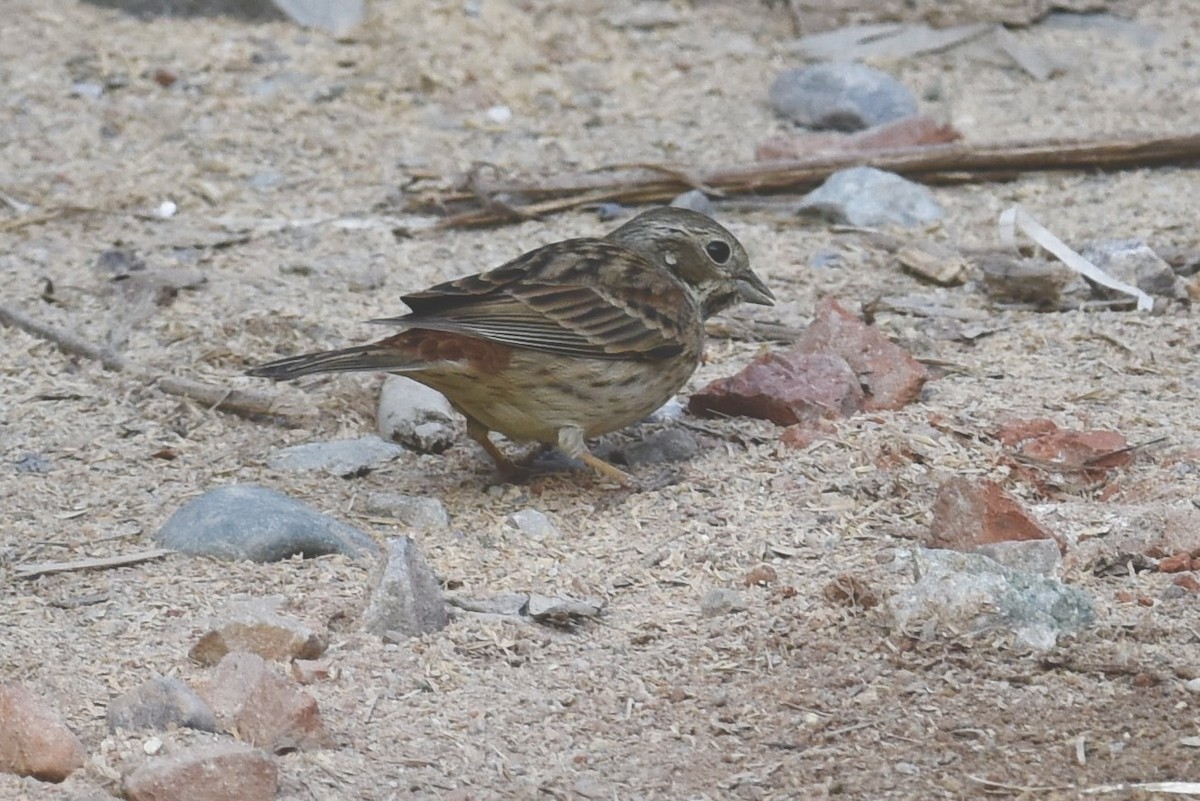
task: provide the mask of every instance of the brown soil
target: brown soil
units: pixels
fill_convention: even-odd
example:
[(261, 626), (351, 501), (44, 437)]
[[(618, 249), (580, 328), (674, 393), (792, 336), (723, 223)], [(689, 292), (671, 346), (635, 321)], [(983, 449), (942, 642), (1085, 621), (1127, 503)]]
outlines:
[[(881, 314), (884, 331), (945, 373), (908, 410), (854, 417), (809, 450), (784, 449), (770, 423), (715, 420), (708, 448), (671, 487), (628, 496), (583, 473), (554, 475), (529, 486), (487, 489), (491, 467), (466, 437), (442, 456), (407, 456), (361, 479), (278, 473), (264, 467), (274, 448), (372, 431), (377, 376), (350, 376), (273, 389), (240, 373), (281, 352), (358, 342), (377, 332), (357, 321), (398, 313), (401, 293), (493, 265), (544, 242), (608, 230), (592, 213), (571, 214), (502, 228), (398, 238), (380, 204), (417, 175), (455, 176), (482, 160), (515, 174), (559, 174), (622, 161), (716, 166), (750, 161), (755, 143), (786, 128), (765, 105), (766, 85), (789, 60), (787, 14), (747, 1), (681, 3), (678, 26), (647, 31), (610, 28), (601, 18), (619, 3), (484, 0), (473, 18), (460, 2), (375, 2), (370, 24), (344, 42), (276, 20), (217, 14), (129, 14), (115, 2), (6, 0), (0, 32), (0, 192), (35, 207), (23, 215), (0, 204), (2, 302), (112, 348), (147, 370), (310, 400), (323, 414), (307, 428), (247, 420), (172, 396), (10, 327), (0, 337), (0, 677), (20, 680), (54, 706), (87, 746), (89, 765), (59, 787), (0, 775), (0, 798), (102, 798), (143, 755), (140, 738), (110, 736), (103, 719), (107, 700), (160, 673), (198, 683), (208, 672), (186, 658), (206, 619), (238, 594), (283, 594), (290, 613), (330, 628), (335, 679), (311, 686), (338, 747), (279, 757), (282, 799), (515, 798), (1071, 798), (1108, 783), (1200, 779), (1195, 705), (1183, 684), (1200, 673), (1198, 596), (1162, 599), (1169, 574), (1094, 576), (1081, 548), (1068, 555), (1066, 579), (1095, 595), (1098, 622), (1045, 656), (1013, 652), (1004, 633), (910, 641), (889, 630), (886, 614), (838, 606), (822, 590), (838, 574), (851, 573), (883, 599), (912, 581), (898, 555), (926, 523), (936, 486), (951, 475), (1007, 477), (1000, 447), (984, 435), (1010, 416), (1048, 416), (1064, 427), (1117, 428), (1134, 444), (1155, 440), (1102, 501), (1085, 487), (1040, 497), (1028, 483), (1007, 481), (1048, 527), (1101, 553), (1147, 546), (1200, 498), (1199, 334), (1192, 311), (1038, 313), (993, 309), (990, 335), (967, 342), (939, 335), (940, 320)], [(416, 535), (434, 570), (469, 596), (519, 591), (604, 597), (607, 616), (571, 631), (464, 617), (420, 641), (386, 646), (355, 626), (369, 590), (368, 569), (337, 557), (254, 566), (178, 556), (125, 568), (16, 580), (16, 565), (123, 553), (149, 547), (156, 528), (186, 500), (230, 481), (271, 485), (381, 537), (404, 533), (362, 511), (365, 493), (383, 490), (440, 497), (452, 516), (451, 530)], [(1067, 71), (1041, 84), (1009, 66), (955, 50), (889, 67), (924, 97), (922, 110), (951, 121), (972, 141), (1186, 131), (1200, 107), (1200, 15), (1185, 0), (1147, 0), (1135, 19), (1160, 33), (1152, 47), (1100, 31), (1033, 28), (1014, 35), (1059, 57)], [(902, 234), (964, 247), (995, 245), (997, 214), (1018, 201), (1069, 243), (1137, 236), (1159, 247), (1198, 249), (1195, 171), (1163, 169), (1106, 174), (1035, 174), (1009, 184), (936, 189), (948, 215), (937, 229)], [(900, 271), (892, 257), (822, 224), (765, 212), (724, 215), (782, 303), (740, 314), (802, 327), (821, 295), (855, 305), (886, 294), (918, 294), (951, 306), (989, 308), (977, 291), (932, 289)], [(123, 291), (95, 266), (100, 252), (131, 248), (152, 268), (195, 267), (208, 281), (163, 306)], [(691, 388), (740, 368), (760, 345), (717, 340)], [(699, 599), (712, 587), (741, 588), (749, 610), (703, 619)], [(544, 510), (560, 533), (532, 542), (504, 521), (524, 506)], [(743, 587), (742, 576), (765, 560), (778, 572), (772, 585)], [(48, 473), (17, 472), (26, 453), (48, 460)], [(174, 731), (163, 736), (168, 752), (205, 736)], [(108, 86), (98, 99), (71, 91), (79, 83)], [(814, 256), (840, 252), (838, 266), (813, 268)], [(506, 126), (487, 118), (497, 104), (513, 111)], [(153, 212), (169, 199), (179, 212), (161, 220)], [(1130, 790), (1092, 797), (1147, 797)]]

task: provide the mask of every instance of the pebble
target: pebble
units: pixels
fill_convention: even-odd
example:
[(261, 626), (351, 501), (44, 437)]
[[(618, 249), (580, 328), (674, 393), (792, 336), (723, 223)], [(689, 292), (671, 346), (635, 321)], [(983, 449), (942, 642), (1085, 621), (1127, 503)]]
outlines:
[(232, 602), (219, 624), (205, 633), (189, 652), (189, 658), (200, 665), (216, 665), (230, 652), (243, 651), (256, 654), (267, 660), (315, 659), (324, 654), (329, 641), (324, 632), (315, 631), (304, 622), (278, 613), (277, 609), (283, 602), (282, 596), (270, 596)]
[[(929, 527), (921, 536), (922, 543), (928, 547), (968, 551), (976, 551), (982, 546), (1015, 541), (1048, 540), (1056, 551), (1065, 550), (1065, 542), (1043, 526), (1009, 493), (998, 482), (956, 476), (945, 481), (938, 489), (932, 508), (932, 517)], [(1050, 566), (1041, 561), (1032, 572), (1047, 574), (1043, 568)]]
[(848, 62), (829, 62), (786, 70), (778, 76), (769, 88), (769, 101), (776, 112), (806, 128), (855, 131), (914, 115), (917, 111), (916, 97), (902, 83), (886, 73), (866, 65)]
[(886, 602), (895, 630), (902, 634), (926, 638), (939, 634), (954, 636), (959, 632), (980, 632), (999, 629), (1013, 632), (1015, 646), (1038, 650), (1054, 648), (1059, 634), (1076, 631), (1090, 624), (1094, 618), (1093, 600), (1086, 592), (1053, 579), (1007, 568), (982, 555), (948, 550), (917, 548), (912, 555), (914, 575), (920, 576), (914, 584), (893, 594)]
[(331, 746), (332, 741), (323, 723), (316, 700), (293, 681), (272, 668), (259, 656), (243, 652), (232, 652), (222, 659), (202, 692), (223, 728), (236, 734), (241, 741), (277, 753), (295, 750), (311, 750)]
[(739, 591), (728, 588), (711, 588), (701, 599), (700, 607), (701, 615), (708, 618), (744, 611), (747, 607), (744, 597)]
[(379, 548), (369, 536), (277, 491), (252, 485), (229, 485), (211, 490), (184, 505), (167, 520), (157, 534), (155, 539), (163, 546), (188, 554), (212, 556), (228, 560), (247, 559), (258, 562), (275, 562), (300, 554), (309, 557), (338, 553), (357, 558), (378, 554)]
[(211, 732), (219, 731), (213, 711), (199, 695), (179, 679), (172, 677), (157, 677), (112, 700), (107, 708), (107, 722), (110, 731), (165, 731), (173, 726)]
[(381, 392), (377, 417), (379, 432), (384, 439), (394, 441), (424, 453), (440, 453), (450, 447), (456, 439), (457, 423), (454, 411), (444, 396), (429, 387), (402, 376), (387, 376)]
[(977, 546), (973, 551), (989, 558), (1006, 567), (1036, 575), (1055, 577), (1060, 573), (1063, 560), (1062, 551), (1055, 540), (1047, 538), (1020, 541), (1016, 540), (991, 543)]
[(450, 522), (449, 516), (442, 502), (436, 498), (424, 496), (413, 496), (396, 493), (382, 492), (368, 494), (365, 504), (365, 509), (369, 514), (394, 518), (405, 525), (422, 530), (436, 530), (448, 528)]
[(551, 520), (543, 513), (535, 509), (527, 508), (518, 511), (509, 516), (507, 521), (509, 525), (517, 529), (530, 538), (539, 541), (549, 537), (557, 536), (558, 530)]
[(694, 458), (700, 452), (700, 444), (694, 433), (682, 428), (668, 428), (653, 433), (640, 440), (618, 449), (615, 454), (618, 461), (626, 466), (635, 466), (651, 464), (681, 462)]
[(341, 38), (362, 23), (365, 13), (365, 0), (273, 0), (274, 4), (294, 22), (302, 26), (319, 29)]
[(692, 210), (710, 217), (715, 217), (715, 206), (704, 192), (695, 189), (676, 196), (670, 203), (670, 207), (682, 208)]
[(429, 567), (414, 541), (407, 536), (388, 539), (385, 563), (378, 572), (375, 586), (363, 615), (363, 626), (366, 631), (394, 641), (440, 630), (446, 626), (448, 619), (440, 582)]
[(355, 439), (308, 443), (289, 447), (276, 452), (268, 460), (268, 465), (271, 469), (290, 471), (304, 471), (321, 470), (339, 477), (360, 477), (405, 453), (405, 448), (374, 435), (368, 435)]
[(1196, 678), (1192, 678), (1185, 683), (1186, 690), (1194, 694), (1200, 694), (1200, 677)]
[(278, 781), (276, 765), (269, 755), (258, 749), (239, 743), (223, 742), (218, 744), (194, 746), (162, 757), (151, 758), (130, 773), (123, 782), (122, 795), (130, 801), (162, 801), (169, 799), (192, 801), (271, 801), (276, 798)]
[(892, 224), (904, 227), (918, 227), (941, 219), (945, 212), (928, 188), (893, 173), (866, 166), (840, 170), (830, 175), (822, 185), (805, 196), (797, 207), (798, 212), (819, 215), (834, 223), (867, 228), (881, 227)]
[(51, 709), (25, 687), (17, 682), (0, 683), (0, 772), (32, 777), (41, 781), (58, 783), (83, 766), (85, 757), (84, 746)]
[[(1138, 239), (1122, 239), (1096, 242), (1081, 250), (1081, 254), (1104, 272), (1120, 281), (1136, 287), (1149, 294), (1176, 299), (1183, 299), (1188, 297), (1185, 281), (1177, 275), (1169, 264), (1144, 242)], [(1096, 285), (1095, 291), (1100, 297), (1126, 298), (1125, 294)]]

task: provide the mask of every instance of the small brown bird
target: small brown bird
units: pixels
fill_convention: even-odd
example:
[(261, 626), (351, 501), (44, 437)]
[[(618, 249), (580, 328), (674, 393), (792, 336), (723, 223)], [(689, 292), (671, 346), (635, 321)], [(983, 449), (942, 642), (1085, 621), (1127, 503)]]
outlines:
[(641, 214), (604, 237), (571, 239), (537, 248), (491, 271), (454, 280), (402, 298), (412, 312), (399, 317), (371, 321), (400, 327), (401, 332), (371, 344), (286, 358), (247, 371), (250, 375), (286, 380), (318, 372), (378, 370), (405, 375), (442, 393), (467, 420), (467, 433), (492, 457), (503, 478), (512, 478), (522, 472), (488, 437), (495, 430), (512, 439), (549, 444), (629, 487), (632, 477), (590, 453), (584, 440), (628, 426), (656, 410), (681, 388), (699, 365), (704, 343), (704, 320), (741, 301), (773, 306), (774, 295), (751, 269), (746, 251), (732, 234), (705, 215), (685, 209), (657, 208)]

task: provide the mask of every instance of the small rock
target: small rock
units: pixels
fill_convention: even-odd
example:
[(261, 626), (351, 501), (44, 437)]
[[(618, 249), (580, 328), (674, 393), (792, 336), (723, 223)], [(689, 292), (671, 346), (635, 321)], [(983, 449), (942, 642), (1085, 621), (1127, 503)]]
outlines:
[(0, 772), (32, 777), (41, 781), (60, 783), (84, 764), (85, 753), (82, 743), (61, 721), (58, 716), (22, 685), (15, 682), (0, 683)]
[(747, 609), (747, 605), (741, 593), (729, 588), (712, 588), (703, 597), (700, 604), (700, 610), (703, 617), (709, 618), (743, 611)]
[(1016, 646), (1040, 650), (1054, 647), (1058, 634), (1076, 631), (1092, 622), (1094, 615), (1092, 600), (1087, 593), (1052, 579), (1006, 568), (979, 554), (919, 548), (912, 556), (917, 580), (914, 585), (892, 595), (887, 603), (896, 631), (921, 639), (960, 632), (980, 632), (1000, 628), (1014, 632)]
[(1006, 567), (1036, 575), (1056, 577), (1062, 568), (1062, 551), (1055, 539), (1033, 539), (1031, 540), (1012, 540), (981, 544), (974, 548), (974, 552), (988, 557)]
[(25, 452), (13, 462), (14, 467), (17, 473), (34, 474), (44, 474), (49, 473), (52, 467), (51, 461), (44, 454), (36, 452)]
[(1186, 690), (1194, 694), (1200, 694), (1200, 678), (1192, 678), (1185, 683)]
[[(1083, 249), (1081, 254), (1104, 272), (1120, 281), (1136, 287), (1149, 294), (1176, 299), (1187, 298), (1186, 282), (1175, 274), (1171, 266), (1143, 241), (1135, 239), (1101, 241)], [(1125, 298), (1125, 294), (1096, 285), (1095, 290), (1100, 297)]]
[(755, 586), (766, 586), (776, 581), (778, 577), (777, 572), (773, 567), (767, 564), (759, 564), (743, 575), (742, 582), (746, 587)]
[(610, 12), (603, 17), (605, 24), (616, 29), (633, 29), (646, 30), (676, 26), (683, 20), (679, 10), (670, 5), (658, 3), (637, 3), (630, 7)]
[(798, 212), (818, 214), (834, 223), (871, 228), (893, 224), (905, 227), (916, 227), (941, 219), (945, 212), (928, 188), (898, 175), (870, 167), (863, 166), (840, 170), (830, 175), (821, 186), (804, 196), (797, 207)]
[(1200, 581), (1191, 573), (1175, 576), (1172, 582), (1172, 585), (1181, 589), (1186, 593), (1200, 593)]
[(1060, 262), (1037, 258), (1025, 258), (1009, 253), (991, 252), (975, 256), (974, 260), (981, 273), (983, 289), (991, 300), (998, 303), (1030, 304), (1040, 309), (1055, 309), (1065, 303), (1068, 297), (1088, 298), (1091, 294), (1088, 286), (1078, 273)]
[(493, 123), (501, 126), (506, 125), (512, 120), (513, 116), (512, 110), (508, 106), (502, 105), (497, 105), (489, 108), (484, 112), (486, 118)]
[(863, 409), (864, 395), (854, 372), (842, 357), (825, 353), (811, 354), (792, 349), (761, 354), (734, 376), (714, 381), (690, 397), (689, 410), (696, 415), (737, 415), (766, 419), (783, 426), (829, 418), (836, 419), (852, 415)]
[(204, 700), (181, 680), (171, 677), (159, 677), (146, 682), (134, 689), (112, 700), (108, 705), (107, 720), (110, 732), (119, 729), (131, 732), (148, 730), (165, 731), (173, 726), (211, 732), (218, 731), (216, 719), (212, 710)]
[(292, 678), (301, 685), (307, 685), (331, 679), (334, 674), (331, 660), (327, 659), (315, 660), (297, 659), (291, 662)]
[(189, 554), (206, 555), (229, 560), (247, 559), (258, 562), (279, 561), (298, 554), (307, 558), (334, 553), (360, 558), (378, 553), (378, 547), (369, 536), (277, 491), (251, 485), (229, 485), (212, 490), (184, 505), (169, 518), (156, 535), (156, 540), (164, 546)]
[(231, 604), (219, 626), (205, 633), (189, 652), (189, 658), (202, 665), (216, 665), (231, 651), (242, 651), (256, 654), (267, 660), (314, 659), (322, 655), (327, 647), (327, 635), (315, 631), (299, 620), (278, 614), (282, 597), (255, 598)]
[(294, 22), (302, 26), (323, 30), (337, 37), (341, 37), (347, 34), (362, 22), (365, 12), (365, 0), (273, 0), (274, 4)]
[(274, 670), (258, 655), (235, 651), (223, 658), (202, 693), (208, 701), (222, 726), (236, 734), (244, 742), (278, 753), (327, 747), (332, 741), (325, 728), (315, 699), (284, 676)]
[(1064, 472), (1078, 474), (1088, 483), (1096, 483), (1104, 480), (1109, 470), (1124, 466), (1132, 462), (1133, 456), (1125, 436), (1117, 431), (1103, 429), (1091, 430), (1060, 429), (1054, 422), (1043, 417), (1024, 420), (1009, 420), (996, 431), (996, 438), (1005, 445), (1016, 450), (1020, 455), (1039, 464), (1062, 468)]
[(441, 453), (453, 444), (456, 436), (456, 420), (452, 407), (442, 394), (406, 377), (390, 375), (386, 379), (381, 392), (377, 417), (379, 432), (382, 437), (425, 453)]
[(696, 456), (700, 449), (700, 444), (695, 435), (691, 432), (681, 428), (669, 428), (654, 433), (641, 440), (619, 448), (609, 454), (609, 458), (618, 463), (631, 466), (687, 461)]
[(1158, 564), (1158, 571), (1165, 573), (1179, 573), (1187, 571), (1191, 569), (1192, 558), (1190, 554), (1186, 552), (1182, 552), (1168, 556), (1160, 560)]
[(146, 270), (146, 264), (133, 249), (115, 248), (102, 251), (97, 258), (95, 264), (95, 269), (105, 277), (111, 280), (121, 280), (129, 278), (133, 273)]
[(859, 609), (868, 609), (873, 608), (879, 604), (878, 596), (867, 581), (852, 573), (841, 573), (823, 588), (822, 593), (827, 600), (838, 605)]
[(776, 112), (807, 128), (855, 131), (910, 116), (917, 112), (916, 98), (902, 83), (886, 73), (865, 65), (848, 62), (830, 62), (786, 70), (777, 77), (769, 89), (769, 101)]
[(523, 611), (536, 622), (561, 626), (569, 626), (578, 623), (581, 619), (598, 617), (604, 606), (604, 602), (593, 599), (578, 599), (560, 596), (554, 597), (532, 594), (528, 598)]
[(446, 529), (450, 524), (449, 516), (442, 502), (436, 498), (423, 496), (412, 496), (396, 493), (377, 492), (369, 494), (364, 505), (369, 514), (394, 518), (404, 524), (413, 528), (425, 530)]
[(275, 470), (298, 471), (321, 470), (340, 477), (361, 477), (378, 467), (404, 454), (405, 450), (400, 446), (372, 434), (355, 439), (308, 443), (285, 448), (272, 455), (268, 460), (268, 466)]
[(166, 756), (148, 760), (128, 775), (123, 782), (123, 796), (131, 801), (274, 801), (277, 790), (277, 769), (273, 760), (260, 750), (238, 743), (225, 742), (212, 745), (194, 746)]
[(939, 489), (932, 510), (932, 520), (922, 542), (929, 548), (945, 548), (961, 551), (974, 551), (982, 545), (999, 542), (1044, 539), (1054, 541), (1061, 552), (1065, 552), (1066, 543), (1039, 524), (1021, 505), (1018, 501), (994, 481), (977, 481), (961, 477), (948, 479)]
[(558, 532), (555, 526), (545, 514), (535, 509), (522, 509), (510, 515), (507, 521), (509, 525), (517, 529), (530, 538), (539, 541), (548, 537), (556, 536)]
[(832, 353), (844, 358), (856, 375), (865, 395), (863, 403), (866, 411), (896, 410), (916, 400), (929, 374), (926, 368), (904, 349), (892, 342), (874, 326), (868, 325), (840, 305), (834, 297), (826, 297), (817, 303), (815, 318), (793, 346), (805, 353)]
[(369, 632), (395, 640), (440, 630), (447, 624), (447, 615), (440, 583), (427, 564), (413, 540), (407, 536), (388, 539), (386, 562), (382, 567), (363, 617), (365, 629)]
[(715, 209), (711, 201), (706, 194), (699, 190), (691, 190), (675, 197), (669, 204), (672, 207), (688, 209), (708, 216), (713, 217), (715, 213)]

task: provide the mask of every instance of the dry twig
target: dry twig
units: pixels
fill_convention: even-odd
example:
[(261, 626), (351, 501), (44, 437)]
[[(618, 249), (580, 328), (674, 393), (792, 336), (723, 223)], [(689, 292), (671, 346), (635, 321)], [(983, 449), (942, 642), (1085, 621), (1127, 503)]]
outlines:
[[(928, 184), (942, 184), (1010, 180), (1021, 172), (1090, 168), (1114, 170), (1187, 162), (1200, 158), (1200, 133), (1171, 136), (1019, 143), (951, 144), (845, 154), (822, 155), (806, 159), (721, 168), (705, 173), (683, 167), (616, 165), (581, 174), (534, 182), (499, 181), (485, 186), (476, 172), (467, 186), (447, 195), (417, 195), (409, 205), (412, 211), (449, 211), (439, 227), (487, 226), (510, 221), (514, 215), (535, 216), (601, 202), (644, 203), (665, 201), (698, 185), (726, 195), (805, 191), (838, 170), (865, 164), (897, 173)], [(503, 212), (480, 200), (480, 196), (505, 199)], [(525, 205), (511, 202), (519, 197)]]
[(45, 575), (71, 571), (100, 570), (137, 564), (163, 557), (174, 552), (173, 550), (159, 548), (108, 557), (90, 558), (76, 561), (31, 563), (17, 566), (13, 577), (20, 579), (30, 579)]
[(290, 407), (274, 396), (258, 392), (221, 387), (177, 376), (156, 376), (146, 369), (136, 366), (109, 349), (93, 344), (74, 332), (57, 327), (36, 319), (6, 304), (0, 304), (0, 324), (16, 328), (53, 344), (64, 352), (100, 362), (106, 369), (128, 375), (155, 385), (161, 391), (167, 394), (188, 399), (224, 411), (243, 416), (272, 416), (279, 417), (302, 416), (304, 411)]

